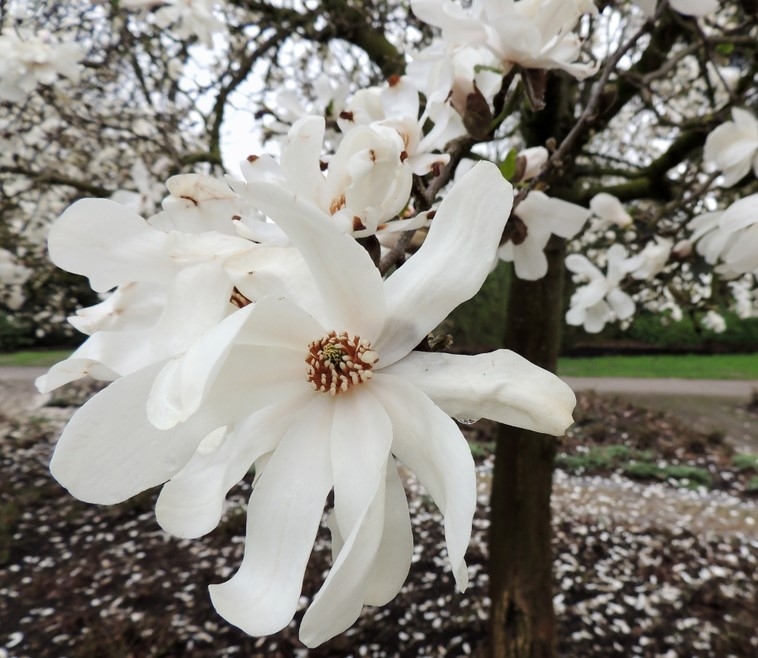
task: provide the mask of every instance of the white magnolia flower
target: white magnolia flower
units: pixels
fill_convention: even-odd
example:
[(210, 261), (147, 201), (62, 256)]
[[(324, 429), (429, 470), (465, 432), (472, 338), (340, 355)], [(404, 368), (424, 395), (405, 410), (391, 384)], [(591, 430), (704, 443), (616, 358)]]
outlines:
[(635, 304), (631, 297), (619, 288), (620, 283), (633, 265), (627, 258), (627, 251), (622, 245), (614, 244), (607, 251), (607, 271), (605, 275), (583, 255), (571, 254), (567, 256), (565, 262), (567, 269), (589, 282), (576, 290), (570, 300), (570, 308), (566, 315), (566, 323), (573, 326), (583, 326), (588, 333), (599, 333), (607, 322), (614, 318), (624, 320), (629, 318), (634, 314)]
[(413, 223), (406, 220), (385, 223), (397, 216), (407, 205), (411, 190), (413, 173), (409, 165), (403, 140), (395, 129), (380, 125), (356, 126), (345, 135), (336, 152), (329, 161), (327, 176), (322, 173), (321, 152), (325, 128), (323, 116), (303, 118), (294, 124), (282, 149), (281, 165), (268, 156), (253, 156), (241, 164), (243, 174), (249, 186), (259, 182), (274, 182), (285, 191), (301, 196), (317, 206), (328, 219), (343, 231), (358, 237), (364, 237), (385, 230), (403, 230), (422, 225), (427, 217), (421, 215)]
[(527, 148), (518, 153), (518, 158), (523, 158), (525, 164), (524, 168), (524, 172), (520, 178), (520, 182), (529, 180), (537, 176), (541, 171), (543, 167), (547, 162), (549, 157), (549, 153), (545, 147), (538, 146)]
[(590, 214), (589, 209), (558, 199), (551, 198), (542, 192), (533, 191), (516, 208), (506, 230), (507, 239), (499, 248), (497, 253), (499, 258), (507, 262), (513, 262), (516, 275), (524, 280), (538, 280), (547, 274), (548, 265), (544, 250), (552, 234), (565, 238), (572, 238), (582, 229)]
[(705, 328), (717, 334), (725, 332), (727, 327), (727, 323), (721, 314), (713, 310), (709, 310), (701, 319), (701, 325)]
[(608, 193), (602, 192), (594, 196), (590, 202), (590, 209), (594, 215), (598, 218), (595, 228), (599, 231), (614, 225), (621, 227), (626, 227), (632, 224), (632, 218), (622, 205), (618, 198)]
[(758, 270), (758, 193), (736, 201), (724, 211), (706, 213), (691, 220), (687, 227), (693, 231), (691, 240), (696, 243), (696, 251), (703, 256), (708, 264), (714, 265), (719, 261), (716, 271), (726, 277), (731, 278)]
[(162, 29), (170, 28), (179, 39), (186, 39), (195, 36), (207, 47), (213, 47), (213, 34), (227, 31), (224, 23), (214, 15), (214, 8), (219, 4), (217, 0), (121, 0), (121, 6), (126, 9), (139, 9), (146, 10), (160, 7), (154, 11), (155, 24)]
[(318, 302), (309, 313), (285, 297), (270, 296), (233, 313), (155, 376), (159, 365), (123, 377), (95, 396), (75, 414), (57, 445), (50, 470), (77, 498), (112, 504), (165, 481), (156, 510), (160, 525), (179, 536), (199, 536), (217, 525), (227, 491), (255, 464), (258, 476), (249, 504), (245, 557), (239, 570), (228, 582), (210, 587), (213, 603), (222, 616), (252, 635), (272, 634), (288, 624), (298, 607), (304, 573), (329, 490), (335, 490), (331, 522), (335, 559), (329, 575), (303, 618), (300, 635), (312, 647), (351, 626), (365, 603), (379, 605), (393, 599), (406, 577), (413, 553), (410, 521), (394, 457), (413, 470), (444, 514), (448, 554), (459, 589), (467, 587), (465, 556), (476, 499), (476, 481), (470, 449), (451, 417), (486, 418), (559, 435), (569, 426), (575, 399), (570, 389), (553, 375), (504, 350), (473, 357), (411, 351), (456, 305), (474, 295), (484, 281), (505, 221), (502, 209), (512, 198), (511, 188), (492, 164), (481, 163), (454, 187), (441, 205), (424, 245), (384, 282), (364, 249), (328, 221), (308, 197), (288, 192), (275, 182), (257, 181), (249, 184), (263, 211), (276, 219), (309, 264), (318, 289)]
[(408, 164), (414, 174), (424, 175), (449, 162), (449, 154), (431, 153), (435, 150), (443, 148), (449, 140), (461, 134), (452, 133), (446, 129), (451, 126), (450, 122), (438, 124), (425, 136), (422, 128), (430, 117), (429, 111), (432, 105), (426, 108), (424, 114), (419, 117), (420, 104), (418, 90), (408, 77), (393, 76), (386, 87), (372, 87), (359, 90), (346, 105), (344, 111), (340, 113), (338, 123), (342, 132), (347, 133), (355, 127), (363, 125), (375, 125), (388, 127), (397, 131), (402, 140)]
[[(717, 10), (719, 5), (718, 0), (668, 0), (671, 8), (680, 13), (685, 15), (698, 16), (704, 16), (713, 13)], [(654, 16), (658, 4), (658, 0), (633, 0), (643, 11), (649, 17)]]
[[(106, 199), (83, 199), (67, 209), (49, 231), (48, 246), (51, 260), (62, 269), (88, 277), (94, 291), (105, 293), (115, 288), (114, 292), (100, 304), (80, 311), (68, 320), (77, 328), (91, 336), (69, 358), (57, 364), (37, 382), (39, 389), (47, 391), (87, 375), (107, 381), (132, 373), (181, 353), (233, 310), (273, 291), (308, 297), (309, 278), (299, 253), (291, 247), (259, 245), (245, 238), (210, 230), (196, 233), (157, 229), (129, 208)], [(190, 226), (198, 218), (190, 213), (187, 218)], [(224, 215), (223, 220), (232, 225), (232, 216)]]
[(83, 46), (73, 42), (62, 42), (48, 31), (42, 30), (35, 33), (22, 29), (5, 28), (0, 35), (0, 101), (22, 102), (39, 84), (48, 85), (53, 84), (60, 76), (68, 78), (73, 82), (78, 82), (80, 74), (80, 62), (86, 54)]
[(655, 236), (654, 241), (648, 242), (640, 252), (629, 260), (630, 273), (633, 278), (640, 279), (650, 280), (663, 270), (668, 260), (672, 250), (673, 240)]
[[(597, 9), (591, 0), (475, 0), (467, 10), (452, 0), (412, 0), (411, 6), (415, 15), (425, 22), (441, 29), (443, 42), (449, 58), (454, 59), (458, 51), (474, 48), (487, 49), (495, 59), (495, 66), (500, 69), (501, 78), (514, 64), (529, 69), (561, 69), (580, 79), (593, 74), (597, 69), (596, 65), (581, 62), (581, 43), (577, 35), (572, 32), (582, 15), (596, 13)], [(478, 63), (492, 67), (492, 61), (488, 57)], [(473, 80), (473, 67), (468, 79)]]
[(738, 108), (732, 108), (732, 114), (733, 120), (720, 125), (708, 135), (705, 143), (703, 155), (705, 162), (713, 165), (723, 172), (724, 177), (723, 186), (731, 187), (741, 180), (752, 169), (758, 177), (758, 119), (749, 111)]

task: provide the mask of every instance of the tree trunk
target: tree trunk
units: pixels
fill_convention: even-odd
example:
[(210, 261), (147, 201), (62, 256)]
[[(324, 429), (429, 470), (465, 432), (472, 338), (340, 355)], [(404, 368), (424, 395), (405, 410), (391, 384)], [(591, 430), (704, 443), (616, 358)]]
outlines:
[[(491, 494), (490, 557), (490, 587), (491, 607), (489, 640), (491, 658), (552, 658), (555, 654), (555, 623), (552, 601), (553, 597), (550, 502), (556, 438), (502, 425), (499, 429)], [(542, 367), (555, 372), (559, 350), (564, 276), (564, 242), (553, 237), (546, 252), (550, 266), (546, 277), (532, 283), (513, 277), (510, 290), (505, 345)]]

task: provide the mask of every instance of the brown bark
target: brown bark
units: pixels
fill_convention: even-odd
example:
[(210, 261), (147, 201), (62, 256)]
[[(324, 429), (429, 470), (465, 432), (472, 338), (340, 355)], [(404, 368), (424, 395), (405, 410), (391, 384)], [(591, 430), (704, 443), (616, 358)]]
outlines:
[[(556, 438), (502, 425), (499, 429), (491, 499), (490, 552), (490, 586), (491, 608), (489, 642), (491, 658), (552, 658), (555, 654), (555, 623), (552, 602), (553, 598), (550, 501)], [(505, 341), (507, 347), (516, 351), (538, 365), (555, 371), (559, 350), (564, 272), (563, 268), (564, 242), (554, 238), (547, 249), (549, 268), (547, 276), (533, 283), (513, 278), (508, 302), (508, 324)]]

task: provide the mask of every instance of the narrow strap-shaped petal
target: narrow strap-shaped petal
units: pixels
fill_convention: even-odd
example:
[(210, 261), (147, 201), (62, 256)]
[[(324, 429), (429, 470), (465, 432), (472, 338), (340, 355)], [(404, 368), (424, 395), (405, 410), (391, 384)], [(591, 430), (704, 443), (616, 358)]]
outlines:
[(455, 185), (440, 206), (424, 243), (420, 250), (386, 280), (388, 318), (380, 339), (375, 347), (380, 356), (382, 366), (387, 365), (401, 358), (412, 349), (457, 306), (477, 293), (489, 272), (513, 201), (512, 189), (494, 164), (483, 162), (478, 164)]
[(328, 396), (322, 395), (314, 398), (295, 419), (268, 462), (250, 497), (244, 557), (237, 573), (230, 580), (209, 587), (213, 605), (221, 616), (250, 635), (266, 635), (276, 632), (287, 625), (296, 611), (301, 592), (304, 573), (313, 545), (327, 495), (332, 485), (329, 452), (333, 402)]
[(392, 428), (390, 420), (381, 404), (372, 396), (365, 386), (359, 386), (359, 390), (336, 396), (331, 443), (331, 461), (334, 478), (334, 511), (341, 535), (346, 538), (363, 516), (374, 497), (380, 481), (385, 479), (385, 466), (390, 450), (392, 439)]
[(224, 439), (220, 446), (209, 452), (202, 450), (202, 444), (184, 467), (163, 486), (156, 505), (156, 519), (163, 529), (176, 536), (189, 538), (200, 537), (215, 528), (221, 517), (225, 498), (229, 490), (242, 479), (255, 461), (275, 448), (292, 422), (292, 417), (306, 404), (307, 396), (299, 395), (261, 410), (239, 423)]
[(365, 605), (382, 606), (394, 598), (400, 590), (408, 575), (413, 555), (413, 539), (407, 499), (403, 483), (400, 478), (393, 458), (387, 462), (385, 491), (386, 501), (384, 507), (385, 518), (381, 540), (374, 563), (365, 583)]
[(557, 436), (562, 435), (573, 422), (572, 413), (576, 403), (576, 398), (570, 387), (552, 373), (533, 364), (514, 352), (507, 350), (498, 350), (493, 352), (472, 356), (425, 352), (412, 352), (405, 359), (382, 371), (402, 378), (418, 387), (448, 414), (457, 418), (478, 419), (483, 417), (510, 425)]
[(351, 237), (333, 226), (330, 218), (313, 204), (278, 184), (265, 181), (248, 181), (252, 204), (265, 213), (281, 227), (300, 251), (312, 273), (321, 297), (320, 313), (316, 318), (321, 324), (337, 331), (347, 330), (373, 343), (379, 335), (385, 320), (385, 298), (381, 276), (365, 250)]
[(167, 481), (186, 464), (203, 438), (211, 431), (225, 423), (218, 417), (224, 415), (223, 404), (216, 407), (217, 414), (199, 414), (186, 424), (168, 431), (157, 430), (146, 418), (145, 403), (154, 378), (162, 364), (156, 364), (114, 382), (96, 395), (74, 414), (59, 440), (50, 465), (53, 476), (77, 498), (86, 502), (105, 504), (118, 503), (146, 489)]
[(468, 445), (456, 424), (417, 387), (399, 378), (380, 373), (369, 383), (373, 393), (384, 405), (393, 423), (393, 453), (415, 473), (422, 485), (432, 497), (445, 518), (445, 536), (449, 559), (458, 589), (462, 591), (467, 587), (468, 577), (464, 556), (469, 543), (473, 516), (476, 504), (476, 482), (474, 462)]
[(300, 626), (300, 639), (306, 646), (314, 647), (349, 628), (359, 616), (365, 599), (367, 577), (370, 573), (381, 541), (385, 514), (385, 468), (382, 464), (382, 476), (375, 483), (370, 504), (364, 509), (346, 540), (324, 583), (306, 612)]

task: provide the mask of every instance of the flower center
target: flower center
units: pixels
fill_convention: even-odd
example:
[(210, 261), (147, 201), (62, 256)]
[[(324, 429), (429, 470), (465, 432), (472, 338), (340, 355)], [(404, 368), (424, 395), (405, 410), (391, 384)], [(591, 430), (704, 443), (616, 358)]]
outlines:
[(352, 387), (368, 380), (373, 376), (372, 368), (380, 356), (370, 348), (370, 344), (356, 336), (352, 336), (346, 332), (332, 332), (308, 345), (308, 355), (305, 360), (308, 366), (308, 380), (315, 390), (335, 395), (347, 391)]

